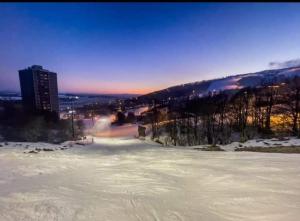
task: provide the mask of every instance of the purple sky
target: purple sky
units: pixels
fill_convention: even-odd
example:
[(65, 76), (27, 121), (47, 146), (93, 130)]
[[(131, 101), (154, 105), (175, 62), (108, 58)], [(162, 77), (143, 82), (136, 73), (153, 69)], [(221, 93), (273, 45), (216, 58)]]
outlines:
[(239, 3), (226, 4), (220, 3), (211, 4), (195, 3), (110, 3), (32, 3), (28, 4), (16, 3), (0, 3), (0, 40), (1, 44), (0, 57), (0, 90), (19, 90), (18, 70), (36, 64), (41, 65), (45, 68), (58, 73), (59, 92), (118, 93), (144, 93), (178, 84), (268, 69), (270, 62), (281, 62), (300, 58), (300, 4), (294, 3), (285, 4), (281, 3), (272, 4), (252, 3), (243, 4)]

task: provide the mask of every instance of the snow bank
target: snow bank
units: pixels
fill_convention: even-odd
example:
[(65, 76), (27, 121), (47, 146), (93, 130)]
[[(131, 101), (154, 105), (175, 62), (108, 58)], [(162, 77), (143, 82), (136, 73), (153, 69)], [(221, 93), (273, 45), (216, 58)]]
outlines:
[(275, 138), (269, 139), (255, 139), (249, 140), (243, 143), (238, 142), (234, 142), (227, 145), (220, 145), (221, 148), (227, 151), (233, 151), (237, 148), (254, 147), (287, 147), (300, 146), (300, 139), (299, 139), (295, 137), (286, 137), (288, 138), (279, 139)]

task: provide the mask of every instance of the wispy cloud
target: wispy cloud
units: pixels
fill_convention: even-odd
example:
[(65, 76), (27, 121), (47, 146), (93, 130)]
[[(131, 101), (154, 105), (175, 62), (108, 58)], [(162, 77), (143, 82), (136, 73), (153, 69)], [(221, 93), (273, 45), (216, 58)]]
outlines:
[(270, 62), (269, 65), (271, 68), (287, 68), (300, 66), (300, 59), (292, 59), (294, 60), (290, 60), (281, 62)]

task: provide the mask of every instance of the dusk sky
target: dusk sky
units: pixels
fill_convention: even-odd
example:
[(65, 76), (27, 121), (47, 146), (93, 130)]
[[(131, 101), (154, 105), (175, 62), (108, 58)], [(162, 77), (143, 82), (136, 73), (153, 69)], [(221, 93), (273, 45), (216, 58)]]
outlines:
[(282, 62), (300, 58), (300, 4), (294, 3), (285, 4), (281, 3), (273, 4), (252, 3), (244, 4), (233, 3), (229, 4), (221, 3), (210, 4), (196, 3), (110, 3), (30, 3), (0, 3), (0, 90), (12, 90), (19, 91), (18, 70), (25, 68), (34, 64), (41, 65), (47, 69), (58, 73), (59, 92), (114, 93), (145, 93), (179, 84), (243, 73), (258, 71), (270, 68), (270, 62)]

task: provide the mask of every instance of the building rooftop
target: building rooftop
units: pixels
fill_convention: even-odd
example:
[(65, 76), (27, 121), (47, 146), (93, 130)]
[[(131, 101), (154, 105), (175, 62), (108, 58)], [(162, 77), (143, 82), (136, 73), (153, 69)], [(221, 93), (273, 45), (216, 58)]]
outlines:
[(53, 72), (42, 68), (44, 67), (40, 65), (33, 65), (24, 70), (39, 70), (51, 73), (55, 73)]

